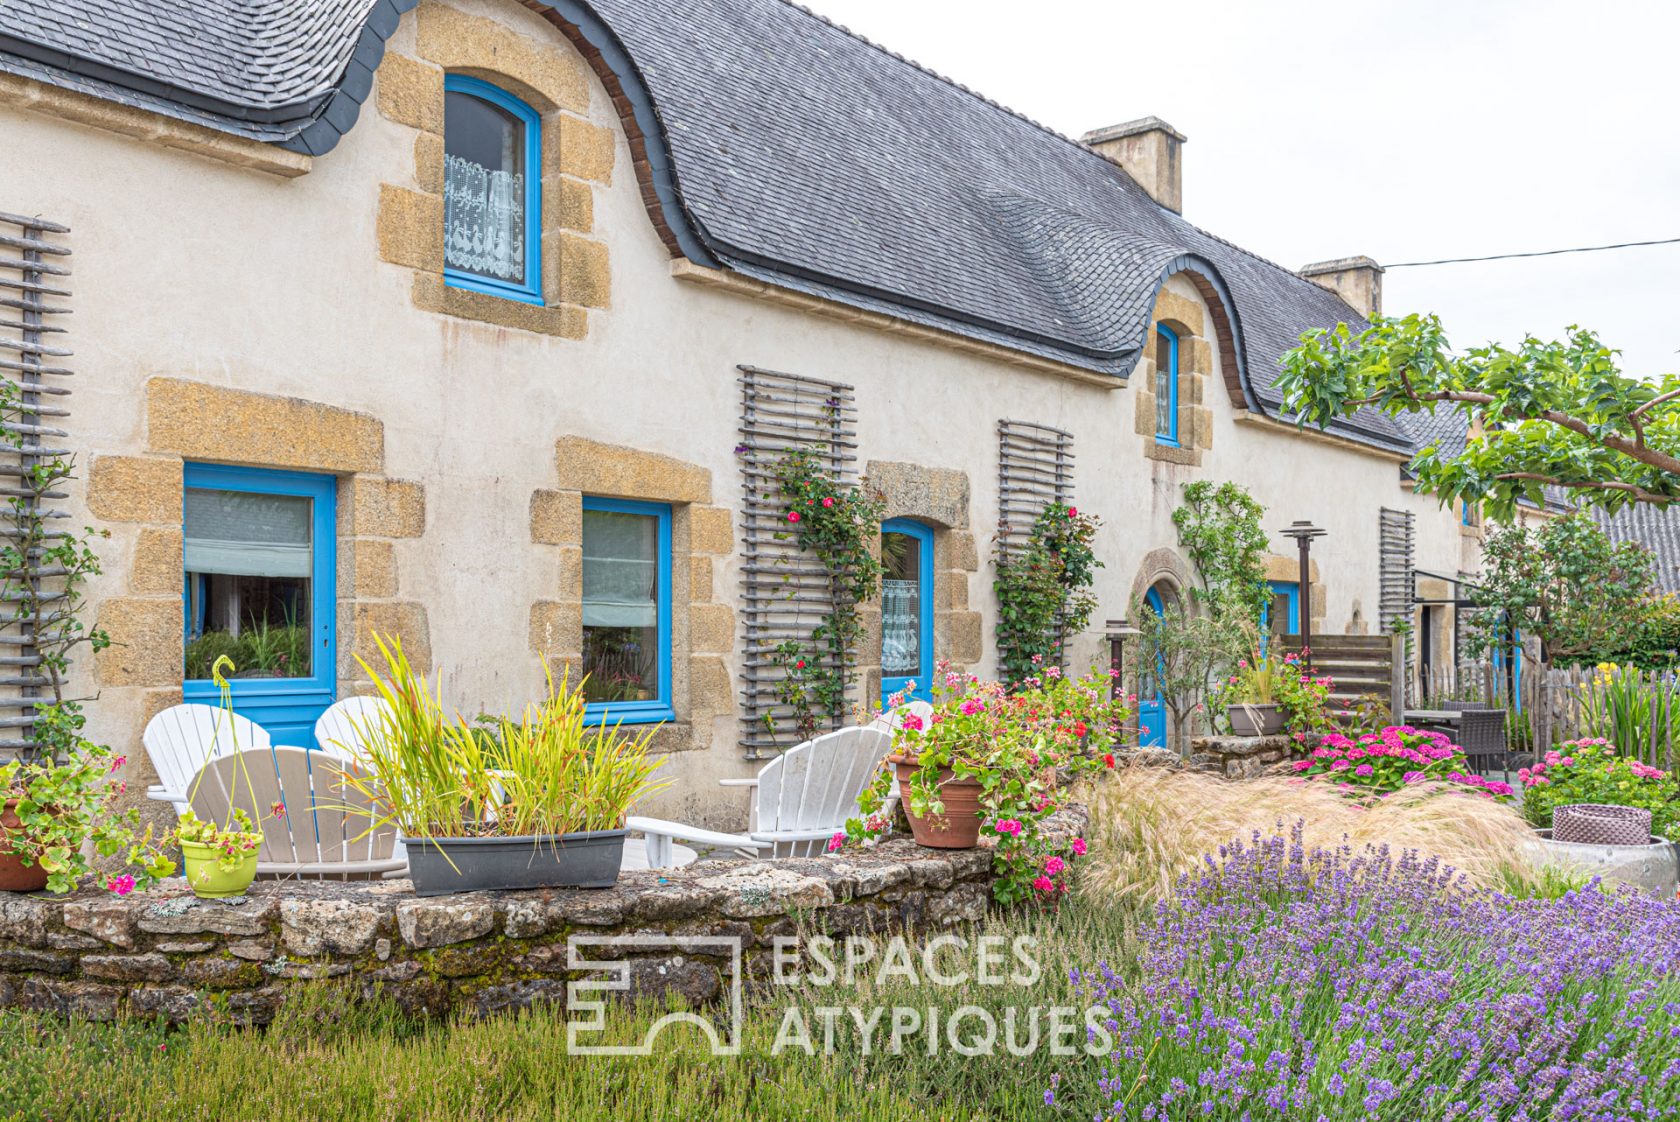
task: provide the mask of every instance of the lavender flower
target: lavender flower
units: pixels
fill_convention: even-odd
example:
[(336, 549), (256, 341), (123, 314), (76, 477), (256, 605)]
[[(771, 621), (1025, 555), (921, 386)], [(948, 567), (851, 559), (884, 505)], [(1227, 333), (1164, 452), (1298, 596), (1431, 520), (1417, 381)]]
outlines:
[(1552, 900), (1521, 900), (1472, 887), (1436, 859), (1378, 848), (1307, 851), (1297, 828), (1225, 847), (1158, 909), (1140, 933), (1136, 969), (1078, 972), (1075, 981), (1087, 1001), (1106, 1008), (1113, 1053), (1083, 1081), (1075, 1071), (1055, 1087), (1057, 1102), (1087, 1101), (1094, 1116), (1118, 1119), (1295, 1119), (1499, 1122), (1626, 1122), (1680, 1118), (1680, 906), (1623, 891), (1613, 896), (1592, 885)]

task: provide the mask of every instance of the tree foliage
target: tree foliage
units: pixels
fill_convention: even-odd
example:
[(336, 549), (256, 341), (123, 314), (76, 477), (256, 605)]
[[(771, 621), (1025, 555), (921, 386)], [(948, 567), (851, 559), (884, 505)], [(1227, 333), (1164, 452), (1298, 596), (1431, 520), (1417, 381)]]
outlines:
[(1515, 349), (1494, 344), (1454, 353), (1437, 316), (1374, 317), (1368, 330), (1359, 333), (1345, 325), (1304, 333), (1300, 346), (1285, 354), (1279, 383), (1285, 407), (1301, 425), (1325, 426), (1366, 406), (1393, 415), (1456, 409), (1475, 427), (1466, 451), (1449, 459), (1428, 448), (1411, 463), (1418, 489), (1448, 502), (1476, 503), (1495, 519), (1508, 521), (1518, 500), (1540, 503), (1545, 485), (1569, 489), (1584, 501), (1613, 510), (1634, 501), (1666, 503), (1680, 496), (1680, 374), (1647, 381), (1621, 372), (1614, 351), (1587, 330), (1571, 327), (1565, 340), (1547, 341), (1528, 336)]
[(1266, 509), (1241, 486), (1231, 481), (1216, 485), (1205, 479), (1186, 484), (1183, 503), (1171, 514), (1182, 546), (1197, 570), (1203, 587), (1193, 593), (1214, 618), (1257, 625), (1271, 597), (1262, 560), (1269, 540), (1261, 522)]
[(1597, 662), (1639, 643), (1651, 601), (1652, 565), (1650, 554), (1635, 543), (1613, 543), (1587, 514), (1579, 512), (1548, 521), (1536, 528), (1514, 525), (1495, 530), (1488, 538), (1483, 549), (1483, 573), (1475, 595), (1479, 605), (1472, 615), (1471, 648), (1475, 654), (1507, 644), (1512, 626), (1524, 636), (1539, 639), (1543, 661), (1550, 663)]
[(1186, 751), (1190, 719), (1199, 711), (1205, 711), (1214, 683), (1245, 653), (1240, 630), (1206, 613), (1194, 611), (1181, 600), (1166, 602), (1159, 613), (1145, 601), (1132, 604), (1132, 615), (1140, 629), (1139, 658), (1140, 696), (1156, 693), (1173, 718), (1174, 741)]

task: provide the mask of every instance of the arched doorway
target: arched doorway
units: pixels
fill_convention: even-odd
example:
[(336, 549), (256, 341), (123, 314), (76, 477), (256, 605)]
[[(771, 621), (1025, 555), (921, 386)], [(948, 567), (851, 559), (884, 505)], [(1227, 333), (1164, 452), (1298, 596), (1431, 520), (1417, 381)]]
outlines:
[(930, 701), (934, 666), (933, 654), (934, 542), (932, 527), (910, 519), (893, 519), (882, 522), (882, 559), (885, 570), (882, 583), (881, 694), (883, 701), (914, 683), (910, 696)]
[[(1143, 664), (1139, 669), (1138, 702), (1139, 742), (1141, 747), (1167, 747), (1165, 704), (1157, 682), (1157, 664)], [(1178, 590), (1167, 581), (1158, 581), (1146, 591), (1144, 599), (1146, 608), (1164, 618), (1167, 604), (1176, 602)]]

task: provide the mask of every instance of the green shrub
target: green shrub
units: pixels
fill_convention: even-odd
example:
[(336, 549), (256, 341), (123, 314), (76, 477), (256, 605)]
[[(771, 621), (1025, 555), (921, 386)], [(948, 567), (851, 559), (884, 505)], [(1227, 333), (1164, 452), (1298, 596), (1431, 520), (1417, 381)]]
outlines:
[(1524, 813), (1537, 828), (1550, 828), (1555, 807), (1576, 804), (1607, 804), (1649, 809), (1652, 813), (1652, 834), (1680, 842), (1680, 785), (1667, 773), (1621, 755), (1613, 744), (1601, 737), (1568, 742), (1547, 753), (1543, 762), (1519, 771), (1519, 778), (1524, 786), (1523, 805)]

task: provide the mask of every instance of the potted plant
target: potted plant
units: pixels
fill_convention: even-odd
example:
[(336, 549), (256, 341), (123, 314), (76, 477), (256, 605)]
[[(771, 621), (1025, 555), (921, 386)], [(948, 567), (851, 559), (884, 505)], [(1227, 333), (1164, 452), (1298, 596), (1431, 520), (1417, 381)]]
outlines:
[[(253, 823), (248, 813), (229, 800), (228, 814), (221, 822), (203, 820), (190, 810), (180, 816), (170, 838), (182, 851), (185, 876), (195, 895), (207, 899), (220, 899), (242, 895), (255, 879), (263, 841), (260, 821)], [(231, 681), (239, 676), (233, 661), (227, 654), (217, 655), (210, 668), (210, 676), (220, 690), (222, 710), (230, 719), (233, 713)], [(231, 781), (236, 789), (243, 779), (251, 806), (256, 807), (255, 791), (235, 734), (233, 747), (234, 773)], [(191, 803), (206, 772), (202, 765), (188, 794)], [(286, 813), (283, 804), (275, 802), (266, 817), (278, 817)]]
[(108, 876), (107, 887), (121, 895), (174, 872), (174, 864), (153, 848), (150, 828), (140, 831), (138, 809), (116, 807), (127, 786), (110, 776), (127, 761), (107, 747), (87, 741), (81, 734), (85, 718), (73, 702), (41, 707), (37, 712), (34, 735), (43, 752), (39, 759), (0, 764), (0, 793), (5, 797), (0, 816), (0, 890), (70, 892), (92, 872), (90, 858), (119, 858), (123, 869)]
[(883, 770), (859, 801), (863, 817), (848, 822), (847, 834), (859, 840), (883, 833), (886, 824), (880, 812), (896, 786), (915, 841), (931, 848), (972, 848), (978, 843), (982, 822), (1028, 818), (1051, 802), (1047, 794), (1063, 773), (1071, 779), (1096, 761), (1113, 761), (1107, 750), (1126, 711), (1122, 703), (1105, 701), (1106, 679), (1098, 674), (1070, 683), (1054, 667), (1024, 681), (1024, 693), (1012, 697), (1002, 683), (954, 673), (941, 663), (942, 680), (933, 687), (936, 704), (928, 721), (909, 715), (894, 733), (894, 753), (887, 758), (891, 770)]
[(406, 843), (415, 892), (423, 896), (478, 890), (553, 887), (609, 887), (617, 882), (630, 806), (665, 785), (651, 778), (663, 761), (650, 758), (651, 728), (633, 737), (616, 725), (587, 725), (585, 693), (549, 676), (547, 695), (515, 718), (489, 718), (473, 726), (446, 711), (439, 687), (412, 669), (398, 641), (375, 636), (387, 669), (383, 676), (363, 662), (388, 707), (364, 738), (364, 771), (344, 778), (371, 801), (379, 825), (395, 825)]
[(1286, 714), (1277, 702), (1274, 670), (1268, 659), (1256, 655), (1240, 660), (1221, 692), (1227, 719), (1235, 736), (1274, 736), (1285, 728)]

